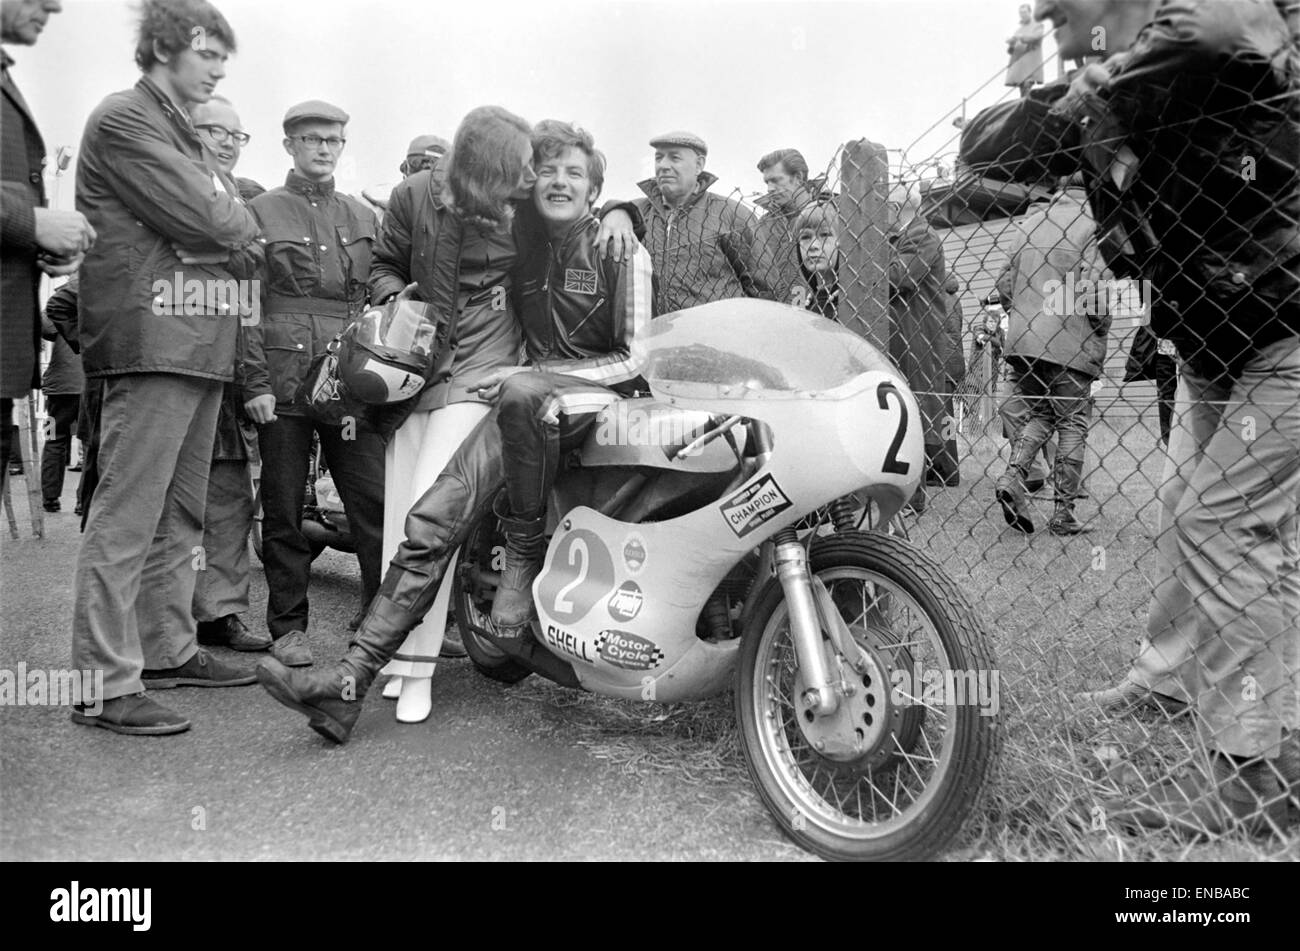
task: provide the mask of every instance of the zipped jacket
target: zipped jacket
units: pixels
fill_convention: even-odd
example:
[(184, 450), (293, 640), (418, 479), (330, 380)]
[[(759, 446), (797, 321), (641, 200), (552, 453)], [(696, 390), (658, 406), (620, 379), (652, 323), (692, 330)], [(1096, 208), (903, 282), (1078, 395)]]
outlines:
[(572, 224), (561, 238), (535, 243), (517, 268), (515, 280), (516, 312), (523, 328), (527, 361), (541, 370), (583, 378), (627, 394), (644, 385), (640, 377), (644, 362), (642, 341), (653, 313), (652, 266), (644, 247), (620, 263), (601, 259), (592, 243), (600, 222), (591, 214)]
[(700, 174), (697, 191), (676, 208), (669, 208), (653, 178), (638, 184), (646, 196), (633, 201), (645, 223), (645, 243), (650, 252), (657, 281), (656, 312), (662, 314), (727, 298), (748, 297), (775, 299), (775, 293), (769, 282), (774, 269), (772, 253), (759, 238), (757, 215), (737, 200), (708, 191), (718, 177), (707, 172)]

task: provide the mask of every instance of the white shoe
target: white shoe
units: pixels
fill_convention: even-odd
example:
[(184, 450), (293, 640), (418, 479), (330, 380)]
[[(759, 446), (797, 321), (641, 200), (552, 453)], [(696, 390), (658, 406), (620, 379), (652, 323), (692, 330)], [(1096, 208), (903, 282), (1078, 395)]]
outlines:
[(384, 699), (395, 700), (400, 696), (404, 679), (402, 676), (391, 676), (383, 688), (382, 695)]
[(402, 687), (396, 710), (396, 719), (403, 723), (419, 723), (424, 721), (430, 716), (432, 707), (432, 677), (404, 677), (402, 681)]

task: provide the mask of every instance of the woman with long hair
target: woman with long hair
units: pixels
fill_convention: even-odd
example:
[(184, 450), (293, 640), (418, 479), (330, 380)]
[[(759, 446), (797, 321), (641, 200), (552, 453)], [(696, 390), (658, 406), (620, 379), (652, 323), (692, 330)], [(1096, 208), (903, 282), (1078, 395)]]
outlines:
[[(440, 192), (429, 170), (416, 174), (399, 185), (390, 201), (371, 282), (373, 300), (392, 298), (392, 289), (413, 281), (403, 292), (420, 294), (428, 302), (436, 270), (458, 254), (455, 315), (447, 347), (451, 354), (447, 372), (430, 382), (387, 445), (385, 476), (384, 561), (391, 561), (405, 535), (406, 512), (433, 483), (459, 445), (491, 409), (477, 394), (478, 382), (492, 370), (518, 363), (522, 336), (511, 305), (510, 269), (514, 265), (522, 223), (516, 223), (516, 201), (528, 198), (534, 181), (529, 122), (499, 107), (485, 105), (470, 112), (458, 127), (446, 169), (446, 182)], [(431, 680), (444, 638), (455, 563), (454, 557), (430, 613), (410, 634), (383, 672), (392, 675), (383, 696), (397, 699), (397, 720), (420, 723), (430, 715), (432, 701)], [(432, 247), (419, 245), (431, 230), (439, 234)]]

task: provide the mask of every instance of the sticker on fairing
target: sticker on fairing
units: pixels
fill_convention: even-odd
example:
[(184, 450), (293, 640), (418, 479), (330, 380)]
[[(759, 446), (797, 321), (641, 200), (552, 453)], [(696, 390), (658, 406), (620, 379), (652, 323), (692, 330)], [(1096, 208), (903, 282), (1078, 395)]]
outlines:
[(625, 539), (622, 552), (625, 565), (630, 573), (636, 574), (643, 568), (647, 558), (647, 550), (644, 538), (639, 533), (631, 533)]
[(612, 556), (602, 540), (592, 530), (576, 529), (561, 539), (550, 566), (538, 581), (537, 593), (540, 606), (556, 621), (566, 624), (573, 624), (581, 620), (603, 599), (612, 592), (615, 586), (615, 570)]
[(766, 522), (792, 507), (792, 503), (770, 474), (721, 503), (720, 511), (729, 526), (738, 538), (743, 538), (759, 528)]
[(649, 670), (659, 666), (665, 656), (663, 650), (647, 639), (631, 633), (617, 630), (605, 630), (598, 635), (595, 643), (597, 652), (601, 658), (613, 666), (630, 670)]
[(640, 612), (643, 602), (643, 593), (640, 587), (633, 581), (626, 581), (614, 593), (608, 601), (607, 608), (610, 615), (614, 620), (626, 623), (632, 621)]

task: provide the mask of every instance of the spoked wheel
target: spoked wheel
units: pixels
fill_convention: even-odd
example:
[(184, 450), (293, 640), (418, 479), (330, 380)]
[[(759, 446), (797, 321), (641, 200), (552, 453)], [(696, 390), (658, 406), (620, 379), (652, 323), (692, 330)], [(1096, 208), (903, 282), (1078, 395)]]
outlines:
[(846, 860), (913, 860), (931, 857), (955, 842), (990, 781), (997, 748), (998, 679), (985, 635), (967, 598), (933, 559), (890, 534), (842, 533), (814, 540), (809, 567), (827, 588), (857, 647), (856, 657), (842, 657), (823, 632), (823, 645), (830, 671), (841, 681), (837, 711), (819, 715), (804, 700), (805, 687), (790, 636), (788, 609), (780, 586), (771, 586), (753, 613), (742, 643), (735, 698), (747, 764), (761, 796), (786, 833), (800, 845), (828, 858)]
[(478, 671), (489, 678), (508, 684), (514, 684), (528, 677), (531, 671), (513, 659), (487, 637), (486, 632), (491, 626), (490, 613), (506, 542), (500, 532), (498, 519), (490, 513), (472, 531), (460, 551), (452, 596), (457, 626), (467, 655)]

